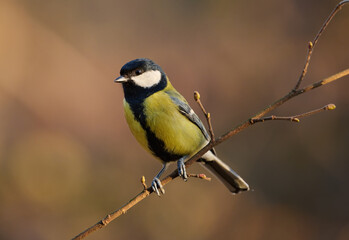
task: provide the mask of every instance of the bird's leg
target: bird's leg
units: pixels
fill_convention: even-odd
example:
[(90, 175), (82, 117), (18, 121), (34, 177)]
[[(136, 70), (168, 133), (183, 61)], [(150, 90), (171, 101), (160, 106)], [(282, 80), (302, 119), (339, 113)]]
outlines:
[[(151, 186), (154, 192), (156, 192), (158, 196), (160, 196), (160, 192), (161, 191), (162, 194), (165, 194), (165, 191), (161, 183), (160, 179), (159, 179), (162, 174), (166, 169), (167, 167), (167, 163), (164, 163), (162, 168), (159, 173), (155, 176), (152, 182)], [(159, 192), (159, 188), (160, 190)]]
[(185, 156), (181, 158), (177, 161), (178, 172), (179, 176), (181, 176), (185, 182), (186, 181), (187, 181), (188, 176), (187, 175), (186, 168), (184, 162), (184, 161), (187, 157)]

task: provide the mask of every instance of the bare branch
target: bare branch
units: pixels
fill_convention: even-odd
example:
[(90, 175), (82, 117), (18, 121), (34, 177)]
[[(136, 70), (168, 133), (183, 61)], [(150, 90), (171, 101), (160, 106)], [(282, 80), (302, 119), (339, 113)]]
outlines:
[(268, 117), (258, 118), (253, 119), (255, 118), (250, 119), (251, 124), (273, 120), (283, 120), (295, 122), (300, 122), (300, 118), (306, 117), (314, 114), (319, 113), (323, 111), (329, 110), (333, 110), (337, 107), (333, 104), (329, 104), (325, 106), (324, 107), (307, 112), (302, 114), (297, 114), (299, 115), (285, 117), (272, 115)]
[(82, 239), (84, 238), (93, 232), (97, 231), (97, 230), (102, 228), (109, 224), (109, 223), (125, 213), (131, 208), (144, 199), (151, 193), (148, 188), (137, 195), (126, 204), (124, 206), (112, 213), (107, 215), (106, 217), (92, 226), (73, 238), (73, 240)]
[[(203, 107), (200, 101), (197, 101), (201, 107), (206, 117), (210, 129), (211, 141), (184, 164), (187, 168), (197, 161), (200, 157), (215, 146), (219, 144), (250, 126), (254, 124), (256, 119), (260, 119), (268, 113), (283, 104), (287, 101), (299, 95), (319, 87), (322, 86), (349, 75), (349, 68), (339, 73), (333, 75), (325, 79), (307, 86), (301, 89), (299, 87), (306, 74), (312, 52), (314, 47), (322, 33), (326, 28), (329, 23), (334, 16), (341, 8), (344, 4), (349, 3), (349, 0), (346, 0), (339, 3), (332, 12), (323, 25), (313, 41), (308, 44), (309, 51), (307, 56), (307, 60), (301, 75), (297, 82), (296, 86), (286, 95), (273, 103), (269, 105), (249, 119), (240, 124), (225, 134), (216, 139), (214, 137), (212, 126), (210, 120), (210, 116)], [(107, 225), (118, 217), (125, 213), (131, 208), (150, 195), (153, 191), (151, 187), (147, 188), (144, 177), (141, 181), (144, 189), (126, 204), (119, 209), (109, 214), (103, 219), (73, 238), (73, 240), (83, 239), (91, 233), (106, 226)], [(173, 180), (174, 178), (178, 177), (178, 171), (175, 170), (161, 181), (162, 185), (164, 186)], [(322, 108), (298, 115), (292, 117), (294, 122), (296, 118), (308, 116), (324, 110), (326, 109)], [(334, 105), (330, 104), (324, 107), (328, 110), (334, 109)], [(284, 117), (275, 117), (278, 118), (286, 118)], [(286, 119), (278, 119), (282, 121)], [(287, 118), (290, 120), (291, 116)]]
[(273, 120), (282, 120), (294, 122), (298, 122), (301, 121), (297, 118), (292, 116), (287, 117), (271, 115), (272, 116), (266, 117), (255, 119), (250, 119), (251, 124), (255, 124), (255, 123), (268, 121)]
[(336, 108), (335, 104), (328, 104), (323, 107), (318, 109), (317, 109), (304, 113), (294, 116), (294, 117), (298, 119), (306, 117), (322, 112), (322, 111), (333, 110)]
[(311, 90), (319, 87), (330, 83), (336, 80), (344, 77), (345, 76), (349, 75), (349, 68), (345, 70), (343, 70), (343, 71), (333, 75), (327, 78), (317, 82), (309, 85), (305, 87), (300, 90), (296, 91), (299, 92), (298, 94), (309, 91)]
[[(345, 76), (349, 75), (349, 69), (346, 70), (331, 76), (325, 79), (310, 85), (306, 87), (296, 91), (292, 91), (272, 104), (268, 106), (263, 110), (244, 122), (237, 126), (227, 133), (223, 135), (214, 141), (209, 142), (209, 143), (185, 163), (187, 168), (197, 161), (200, 157), (215, 146), (219, 144), (250, 126), (254, 124), (251, 123), (251, 119), (256, 119), (260, 118), (277, 107), (296, 96), (332, 82)], [(103, 219), (73, 238), (73, 240), (78, 240), (84, 238), (91, 233), (99, 229), (104, 227), (112, 221), (123, 214), (131, 208), (150, 195), (153, 191), (151, 187), (145, 189), (126, 204), (122, 207), (114, 212), (108, 215)], [(170, 182), (175, 178), (178, 177), (178, 172), (179, 171), (175, 170), (161, 181), (162, 185), (164, 186)]]
[(201, 102), (200, 97), (200, 95), (198, 91), (194, 91), (194, 98), (195, 100), (199, 105), (206, 118), (208, 124), (210, 136), (211, 137), (211, 141), (214, 141), (215, 137), (211, 121), (211, 117), (210, 113), (208, 113)]
[(293, 90), (297, 90), (300, 87), (301, 83), (305, 76), (307, 72), (311, 57), (313, 51), (320, 37), (330, 22), (336, 14), (339, 10), (340, 11), (342, 6), (349, 2), (348, 0), (344, 1), (341, 1), (334, 9), (330, 14), (324, 23), (315, 37), (313, 41), (308, 43), (308, 53), (306, 58), (306, 62), (303, 69), (298, 81)]
[(204, 174), (188, 174), (188, 177), (190, 177), (202, 179), (204, 180), (211, 181), (211, 178), (208, 177)]
[(294, 97), (314, 89), (318, 87), (323, 86), (334, 81), (349, 75), (349, 68), (339, 73), (333, 75), (325, 79), (298, 90), (296, 91), (291, 90), (290, 92), (283, 97), (276, 101), (270, 105), (269, 105), (264, 109), (248, 120), (239, 125), (229, 132), (225, 134), (216, 140), (214, 144), (212, 144), (213, 146), (217, 145), (222, 142), (234, 135), (235, 135), (251, 125), (251, 119), (257, 119), (263, 117), (264, 115), (278, 107)]

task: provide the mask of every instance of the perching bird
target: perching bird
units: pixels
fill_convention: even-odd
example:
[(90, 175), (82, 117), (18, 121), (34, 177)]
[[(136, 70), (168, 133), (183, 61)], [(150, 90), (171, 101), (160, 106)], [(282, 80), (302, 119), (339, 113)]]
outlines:
[[(157, 158), (161, 160), (163, 164), (162, 168), (152, 181), (152, 188), (160, 197), (160, 193), (165, 194), (164, 189), (159, 179), (161, 175), (165, 170), (169, 162), (177, 161), (178, 171), (179, 175), (186, 181), (187, 175), (184, 162), (196, 153), (207, 144), (210, 138), (201, 121), (188, 104), (184, 97), (172, 86), (168, 78), (160, 66), (149, 59), (143, 58), (130, 61), (123, 66), (120, 71), (120, 77), (115, 79), (115, 83), (122, 83), (124, 94), (124, 110), (126, 119), (131, 131), (140, 144), (149, 152)], [(236, 193), (249, 190), (248, 184), (226, 164), (217, 157), (212, 150), (204, 154), (198, 161), (219, 178), (232, 193)]]

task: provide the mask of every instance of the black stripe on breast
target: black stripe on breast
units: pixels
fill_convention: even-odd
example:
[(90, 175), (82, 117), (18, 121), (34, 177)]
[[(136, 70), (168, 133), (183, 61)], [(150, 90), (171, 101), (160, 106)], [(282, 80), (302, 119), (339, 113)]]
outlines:
[(165, 148), (165, 146), (164, 142), (160, 139), (156, 137), (149, 127), (146, 122), (146, 117), (144, 113), (144, 101), (140, 102), (135, 102), (127, 100), (128, 103), (137, 121), (141, 124), (142, 128), (146, 131), (146, 135), (148, 143), (149, 148), (156, 157), (160, 158), (163, 162), (175, 161), (184, 156), (168, 152)]

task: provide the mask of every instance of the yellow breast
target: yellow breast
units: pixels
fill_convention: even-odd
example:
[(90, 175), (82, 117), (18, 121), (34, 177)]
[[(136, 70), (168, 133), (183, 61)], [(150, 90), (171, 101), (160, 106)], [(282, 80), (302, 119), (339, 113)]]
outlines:
[(170, 153), (181, 155), (191, 155), (197, 152), (206, 141), (200, 129), (185, 116), (179, 112), (178, 108), (172, 101), (169, 95), (162, 91), (155, 93), (146, 99), (144, 103), (145, 109), (146, 122), (150, 129), (155, 135), (156, 137), (164, 142), (165, 148)]
[[(132, 133), (140, 144), (150, 153), (155, 154), (149, 149), (148, 140), (153, 138), (147, 138), (147, 131), (151, 131), (157, 139), (162, 140), (165, 150), (170, 154), (184, 156), (190, 156), (196, 153), (207, 141), (199, 128), (185, 116), (180, 113), (177, 105), (173, 103), (170, 96), (164, 91), (159, 91), (146, 98), (143, 103), (143, 116), (142, 125), (135, 117), (129, 105), (125, 99), (124, 102), (124, 110), (126, 119)], [(165, 90), (174, 93), (171, 95), (176, 95), (185, 101), (183, 97), (173, 88), (169, 83)], [(158, 142), (150, 144), (159, 144)]]
[(141, 124), (136, 120), (134, 115), (129, 105), (125, 99), (124, 100), (124, 111), (126, 120), (132, 133), (136, 139), (142, 146), (144, 148), (149, 152), (151, 153), (151, 152), (148, 147), (148, 143), (146, 135), (146, 131), (142, 128)]

